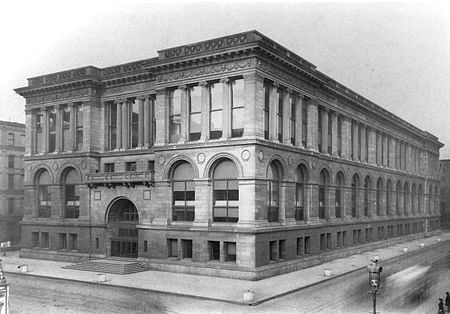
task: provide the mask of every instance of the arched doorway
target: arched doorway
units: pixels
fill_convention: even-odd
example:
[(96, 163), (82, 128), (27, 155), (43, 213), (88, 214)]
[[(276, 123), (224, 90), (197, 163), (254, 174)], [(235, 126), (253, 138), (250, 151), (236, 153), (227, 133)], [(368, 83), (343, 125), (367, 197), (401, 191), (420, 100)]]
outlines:
[(110, 252), (110, 256), (115, 257), (119, 257), (138, 258), (138, 233), (137, 224), (139, 223), (139, 219), (137, 210), (133, 203), (127, 199), (118, 199), (110, 207), (107, 218), (107, 226), (111, 241)]

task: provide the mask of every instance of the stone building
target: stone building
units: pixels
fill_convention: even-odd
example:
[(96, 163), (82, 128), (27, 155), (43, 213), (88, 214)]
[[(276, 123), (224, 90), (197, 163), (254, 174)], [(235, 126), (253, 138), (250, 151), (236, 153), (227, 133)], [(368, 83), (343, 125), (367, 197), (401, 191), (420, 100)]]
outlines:
[(23, 215), (24, 183), (24, 166), (23, 161), (25, 150), (25, 125), (20, 123), (3, 121), (0, 121), (0, 215), (0, 242), (5, 242), (10, 241), (12, 245), (16, 245), (20, 244), (21, 232), (20, 222)]
[(25, 215), (22, 226), (23, 243), (22, 256), (66, 260), (120, 256), (139, 259), (158, 269), (249, 279), (257, 279), (289, 271), (407, 237), (419, 237), (439, 229), (439, 180), (437, 172), (441, 144), (436, 137), (417, 128), (318, 71), (315, 66), (257, 31), (243, 33), (159, 51), (157, 57), (105, 68), (91, 66), (30, 78), (27, 86), (16, 90), (26, 101)]

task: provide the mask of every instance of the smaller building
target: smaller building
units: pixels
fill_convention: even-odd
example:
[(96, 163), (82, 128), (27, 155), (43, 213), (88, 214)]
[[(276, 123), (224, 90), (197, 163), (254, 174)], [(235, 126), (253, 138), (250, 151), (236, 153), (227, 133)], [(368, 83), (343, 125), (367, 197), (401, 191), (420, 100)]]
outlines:
[(444, 159), (440, 161), (440, 192), (441, 198), (440, 197), (441, 204), (440, 202), (441, 216), (441, 229), (450, 229), (450, 159)]
[(24, 164), (23, 160), (25, 149), (25, 125), (20, 123), (3, 121), (0, 121), (0, 242), (4, 242), (9, 241), (13, 244), (19, 244), (21, 240), (21, 231), (20, 222), (23, 216), (24, 182)]

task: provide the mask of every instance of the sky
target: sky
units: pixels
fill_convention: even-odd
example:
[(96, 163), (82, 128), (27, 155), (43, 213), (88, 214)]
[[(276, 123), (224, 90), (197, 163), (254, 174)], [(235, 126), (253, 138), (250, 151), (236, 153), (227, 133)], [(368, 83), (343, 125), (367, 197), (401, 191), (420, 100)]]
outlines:
[(158, 50), (255, 29), (314, 64), (318, 70), (419, 128), (435, 135), (446, 145), (441, 150), (441, 159), (450, 157), (450, 25), (450, 2), (350, 2), (246, 1), (138, 1), (134, 0), (86, 1), (53, 1), (47, 0), (33, 1), (1, 1), (0, 8), (0, 120), (24, 122), (24, 99), (12, 90), (27, 85), (27, 78), (89, 65), (103, 67), (155, 57)]

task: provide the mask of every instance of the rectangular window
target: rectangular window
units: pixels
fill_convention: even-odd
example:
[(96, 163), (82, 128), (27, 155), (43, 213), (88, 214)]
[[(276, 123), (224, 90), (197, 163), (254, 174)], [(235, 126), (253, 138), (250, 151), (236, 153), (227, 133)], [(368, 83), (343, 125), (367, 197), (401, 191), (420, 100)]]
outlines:
[(220, 242), (218, 241), (208, 241), (209, 253), (209, 260), (213, 260), (218, 261), (220, 260)]
[(178, 240), (176, 239), (169, 239), (167, 240), (168, 248), (168, 258), (173, 257), (177, 258), (178, 256)]
[(182, 250), (182, 258), (192, 258), (192, 240), (183, 240), (185, 239), (181, 240)]
[(337, 247), (341, 247), (342, 245), (342, 232), (337, 232), (336, 245)]
[(225, 261), (230, 262), (236, 262), (236, 243), (234, 242), (224, 242), (225, 257)]
[(369, 150), (369, 130), (367, 127), (365, 134), (365, 148), (364, 146), (365, 152), (365, 156), (363, 157), (365, 157), (364, 161), (367, 162), (368, 162)]
[(13, 133), (8, 133), (8, 145), (13, 146), (15, 145), (15, 134)]
[(14, 190), (14, 174), (8, 174), (8, 190)]
[(143, 242), (143, 248), (144, 252), (148, 252), (148, 242), (149, 241), (145, 240)]
[(350, 155), (351, 159), (354, 160), (356, 156), (354, 154), (354, 134), (355, 124), (352, 120), (351, 124), (350, 141), (351, 142)]
[(236, 79), (231, 82), (231, 90), (232, 96), (231, 98), (232, 102), (231, 106), (232, 114), (232, 124), (231, 122), (232, 130), (232, 137), (242, 137), (244, 132), (244, 120), (245, 116), (244, 107), (245, 103), (244, 98), (244, 79)]
[(377, 130), (376, 135), (376, 144), (375, 148), (376, 162), (377, 165), (380, 165), (381, 160), (380, 159), (380, 149), (382, 145), (381, 144), (381, 137), (379, 132)]
[(331, 155), (332, 153), (332, 118), (333, 117), (331, 112), (330, 112), (326, 114), (328, 114), (328, 142), (327, 140), (328, 147), (328, 154)]
[(296, 96), (292, 94), (291, 93), (290, 102), (290, 110), (291, 108), (290, 115), (290, 141), (292, 145), (295, 145), (296, 137)]
[(137, 170), (137, 166), (136, 162), (126, 162), (126, 167), (125, 171), (131, 172), (135, 172)]
[(32, 247), (39, 247), (39, 232), (32, 232), (31, 236)]
[(331, 233), (327, 233), (326, 237), (327, 239), (327, 249), (331, 249), (332, 247), (332, 240)]
[(318, 133), (317, 137), (318, 141), (318, 147), (320, 152), (325, 152), (323, 151), (322, 140), (322, 132), (323, 128), (322, 123), (322, 115), (326, 112), (324, 112), (323, 108), (319, 108), (318, 111)]
[(311, 241), (309, 236), (304, 237), (305, 240), (304, 245), (304, 250), (305, 254), (311, 254)]
[(14, 213), (14, 198), (9, 198), (7, 199), (8, 205), (7, 205), (8, 207), (8, 215), (13, 215)]
[(77, 250), (77, 234), (70, 233), (69, 236), (69, 246), (70, 250)]
[(278, 247), (279, 251), (278, 257), (279, 255), (279, 259), (284, 260), (286, 259), (286, 240), (281, 240), (280, 239)]
[(278, 101), (277, 120), (277, 130), (278, 140), (281, 144), (283, 141), (283, 101), (284, 103), (283, 91), (280, 89), (278, 89)]
[(348, 242), (347, 235), (347, 231), (343, 231), (343, 235), (342, 244), (344, 247)]
[(358, 229), (358, 243), (361, 243), (362, 241), (362, 234), (361, 229)]
[(358, 242), (357, 234), (357, 230), (353, 230), (353, 244), (357, 244)]
[(114, 103), (110, 103), (108, 107), (108, 146), (109, 150), (112, 150), (117, 148), (117, 108), (118, 104)]
[(305, 97), (306, 98), (302, 98), (302, 103), (301, 107), (302, 113), (302, 143), (303, 147), (307, 147), (307, 105), (307, 101), (309, 100)]
[(370, 237), (369, 228), (366, 228), (365, 231), (365, 240), (366, 244), (368, 242), (370, 242)]
[(59, 249), (65, 250), (66, 248), (67, 250), (67, 237), (66, 233), (59, 233)]
[[(386, 163), (389, 168), (392, 167), (390, 155), (390, 141), (389, 136), (386, 136), (387, 148), (387, 158)], [(414, 158), (414, 152), (412, 155), (412, 158)]]
[(97, 236), (95, 246), (98, 251), (100, 245), (99, 244), (99, 239)]
[(213, 221), (216, 222), (237, 222), (239, 217), (239, 184), (237, 180), (214, 180), (213, 186), (214, 192), (213, 197), (214, 195)]
[(263, 114), (264, 130), (264, 137), (265, 139), (269, 139), (270, 121), (270, 114), (269, 116), (270, 110), (270, 91), (271, 87), (269, 82), (265, 82), (264, 85), (264, 110)]
[(65, 212), (65, 218), (78, 218), (79, 216), (80, 197), (78, 196), (80, 195), (79, 190), (79, 185), (68, 184), (64, 186), (65, 192), (65, 199), (66, 203)]
[(189, 116), (189, 140), (194, 141), (199, 140), (201, 136), (201, 86), (193, 86), (188, 89), (188, 94)]
[(47, 232), (42, 232), (41, 235), (41, 247), (44, 248), (49, 248), (49, 233)]
[(297, 251), (296, 255), (299, 256), (303, 255), (304, 253), (304, 239), (303, 237), (299, 237), (298, 239), (297, 237)]
[(108, 173), (110, 172), (114, 172), (115, 170), (115, 164), (113, 163), (105, 163), (104, 166), (104, 172)]
[(173, 181), (173, 215), (172, 217), (173, 221), (194, 221), (195, 215), (194, 209), (195, 207), (195, 191), (194, 182), (190, 180), (186, 181)]
[(278, 261), (278, 241), (270, 241), (269, 246), (269, 257), (270, 261)]
[(14, 168), (14, 162), (15, 156), (13, 155), (9, 155), (8, 158), (8, 168), (10, 169)]
[(49, 134), (48, 151), (50, 152), (54, 152), (56, 148), (56, 111), (55, 109), (51, 109), (49, 112)]
[(320, 250), (323, 251), (325, 250), (326, 246), (326, 234), (322, 233), (324, 234), (320, 234)]
[(338, 117), (337, 122), (337, 148), (338, 156), (341, 157), (342, 155), (342, 119), (339, 115)]
[(359, 161), (361, 161), (361, 156), (362, 144), (361, 146), (362, 140), (362, 125), (360, 124), (357, 126), (358, 130), (358, 143), (357, 150), (358, 156), (357, 156)]
[(78, 151), (82, 150), (83, 142), (83, 106), (82, 104), (75, 106), (76, 118), (76, 148)]
[(218, 139), (222, 137), (223, 128), (222, 124), (223, 120), (223, 101), (224, 97), (223, 92), (224, 86), (222, 85), (228, 83), (221, 83), (216, 82), (216, 83), (209, 83), (210, 111), (210, 136), (209, 134), (210, 139)]
[(129, 103), (128, 110), (129, 108), (129, 143), (131, 148), (135, 148), (138, 146), (139, 142), (139, 133), (138, 135), (139, 129), (139, 102), (136, 98), (133, 102)]
[(179, 141), (181, 136), (181, 90), (177, 89), (169, 90), (169, 139), (170, 143), (175, 143)]

